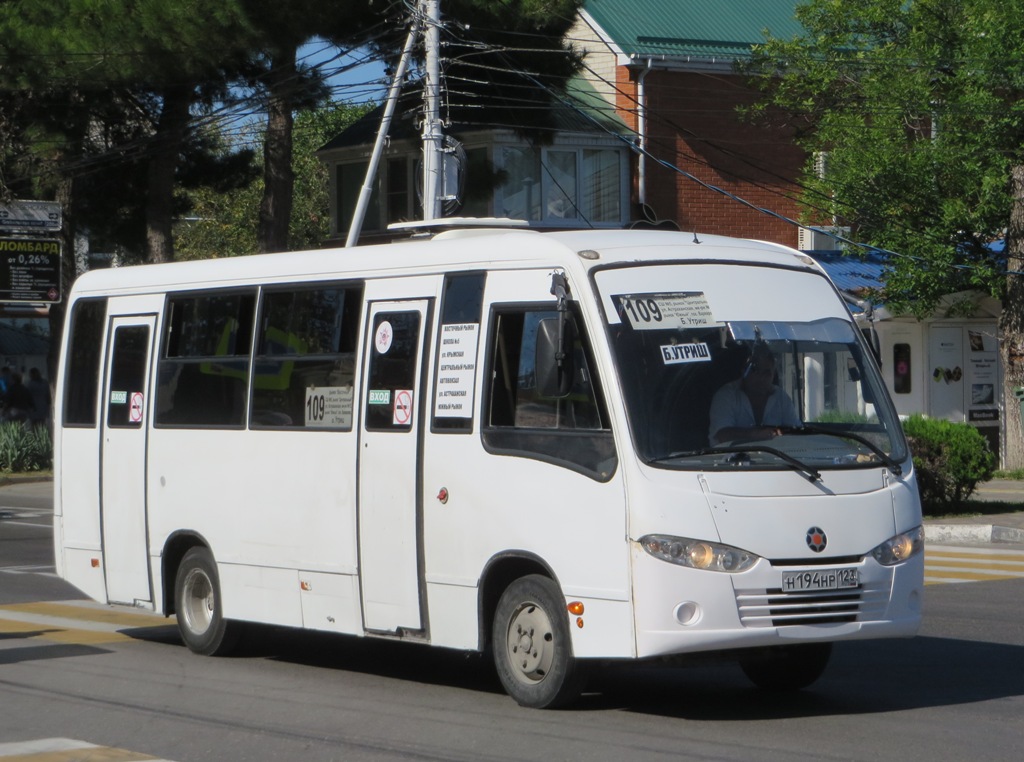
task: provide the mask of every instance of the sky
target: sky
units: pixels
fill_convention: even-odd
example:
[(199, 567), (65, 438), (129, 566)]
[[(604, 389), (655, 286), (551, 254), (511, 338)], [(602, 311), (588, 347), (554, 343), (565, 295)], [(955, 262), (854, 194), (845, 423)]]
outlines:
[(328, 82), (332, 89), (335, 100), (359, 103), (370, 101), (381, 101), (386, 95), (388, 84), (383, 63), (366, 50), (358, 50), (342, 55), (340, 50), (332, 45), (323, 41), (313, 41), (300, 48), (298, 55), (300, 61), (311, 66), (320, 66), (326, 73), (335, 72), (328, 76)]

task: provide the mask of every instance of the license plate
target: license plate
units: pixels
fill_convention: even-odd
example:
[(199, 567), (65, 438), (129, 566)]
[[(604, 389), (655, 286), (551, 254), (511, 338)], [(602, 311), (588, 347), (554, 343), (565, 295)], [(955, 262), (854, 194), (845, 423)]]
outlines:
[(845, 569), (823, 569), (795, 572), (782, 572), (782, 588), (783, 592), (834, 590), (856, 588), (859, 584), (859, 577), (858, 570), (853, 568)]

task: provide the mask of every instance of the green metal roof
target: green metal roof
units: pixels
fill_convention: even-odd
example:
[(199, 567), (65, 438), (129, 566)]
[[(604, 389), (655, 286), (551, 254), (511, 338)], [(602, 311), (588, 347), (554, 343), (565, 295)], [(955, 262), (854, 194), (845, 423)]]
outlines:
[(775, 37), (788, 38), (803, 31), (793, 14), (799, 0), (585, 0), (584, 9), (624, 54), (640, 57), (666, 57), (686, 60), (699, 59), (707, 61), (730, 60), (747, 56), (753, 44), (763, 42), (766, 28)]

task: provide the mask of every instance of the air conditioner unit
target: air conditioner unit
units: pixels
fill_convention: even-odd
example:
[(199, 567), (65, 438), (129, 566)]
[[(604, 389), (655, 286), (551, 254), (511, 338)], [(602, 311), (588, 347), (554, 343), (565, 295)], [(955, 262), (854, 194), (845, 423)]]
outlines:
[(798, 236), (798, 249), (803, 250), (817, 250), (830, 251), (845, 248), (842, 242), (835, 237), (844, 238), (849, 236), (850, 228), (843, 226), (823, 226), (821, 227), (800, 228)]

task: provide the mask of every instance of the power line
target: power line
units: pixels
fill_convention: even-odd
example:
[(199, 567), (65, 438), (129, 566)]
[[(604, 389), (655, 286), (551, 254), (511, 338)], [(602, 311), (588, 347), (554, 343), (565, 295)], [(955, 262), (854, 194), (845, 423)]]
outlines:
[[(804, 229), (812, 229), (787, 216), (752, 202), (715, 184), (707, 182), (667, 160), (655, 155), (649, 150), (642, 149), (635, 140), (631, 140), (599, 123), (577, 104), (543, 83), (537, 75), (520, 70), (519, 74), (588, 120), (601, 130), (625, 143), (634, 153), (642, 154), (656, 163), (682, 176), (708, 190), (724, 196), (746, 207), (779, 220), (787, 224)], [(827, 233), (840, 242), (850, 246), (889, 258), (901, 258), (929, 266), (933, 264), (926, 259), (893, 251), (880, 247), (862, 243), (833, 233)], [(950, 267), (957, 270), (974, 271), (980, 269), (973, 265), (953, 263)], [(591, 73), (606, 84), (612, 84), (604, 80), (591, 69)], [(1006, 270), (1002, 274), (1024, 274), (1019, 272)], [(495, 52), (502, 52), (500, 48), (495, 48)]]
[[(708, 190), (723, 195), (748, 208), (797, 227), (807, 227), (769, 208), (753, 203), (730, 191), (700, 178), (671, 161), (658, 157), (652, 150), (642, 151), (635, 143), (636, 132), (631, 132), (629, 137), (618, 134), (593, 120), (593, 116), (543, 82), (545, 78), (541, 72), (528, 72), (507, 62), (516, 53), (567, 55), (564, 51), (524, 46), (497, 46), (482, 42), (456, 38), (457, 43), (469, 49), (449, 59), (445, 74), (450, 81), (471, 84), (487, 84), (487, 80), (452, 74), (450, 64), (457, 61), (459, 67), (482, 72), (515, 73), (527, 81), (520, 89), (524, 93), (540, 88), (595, 124), (600, 129), (622, 141), (634, 152), (643, 154), (657, 164), (682, 176)], [(194, 118), (190, 128), (194, 131), (215, 128), (230, 137), (236, 145), (259, 144), (261, 131), (254, 123), (254, 118), (264, 112), (254, 107), (254, 99), (249, 97), (226, 103)], [(149, 155), (159, 140), (158, 136), (143, 136), (127, 143), (115, 145), (108, 153), (84, 158), (64, 166), (71, 171), (92, 171), (106, 161), (139, 161)], [(649, 115), (694, 140), (698, 140), (762, 172), (776, 174), (721, 144), (720, 138), (714, 140), (697, 135), (658, 112), (648, 109)], [(368, 62), (382, 61), (381, 56), (369, 53), (351, 64), (341, 64), (329, 69), (330, 64), (341, 60), (346, 53), (341, 53), (309, 68), (334, 76), (351, 71)], [(519, 109), (540, 108), (533, 99), (509, 97), (521, 86), (503, 82), (505, 100)], [(916, 262), (923, 260), (832, 235), (848, 245), (893, 257), (908, 257)], [(473, 94), (471, 90), (460, 91), (448, 88), (449, 109), (469, 105), (457, 98)], [(632, 95), (600, 76), (591, 67), (586, 67), (593, 80), (611, 87), (620, 94), (632, 99)], [(504, 68), (472, 60), (486, 55), (497, 55), (507, 63)], [(359, 91), (370, 93), (383, 84), (381, 80), (368, 80), (354, 85)], [(681, 154), (690, 161), (715, 170), (715, 165), (696, 156)], [(791, 179), (775, 176), (808, 194), (814, 190)], [(522, 126), (492, 122), (478, 122), (482, 126), (515, 129)], [(750, 181), (758, 188), (782, 196), (779, 190)], [(504, 33), (527, 38), (538, 35), (500, 30)], [(655, 141), (655, 146), (679, 154), (673, 147)], [(332, 87), (332, 96), (343, 86), (347, 91), (352, 85)], [(975, 269), (969, 265), (952, 265), (957, 269)], [(618, 114), (618, 110), (609, 105), (608, 115)], [(377, 40), (383, 39), (386, 30), (382, 28)], [(313, 52), (299, 61), (308, 61)], [(836, 201), (822, 197), (830, 203)]]

